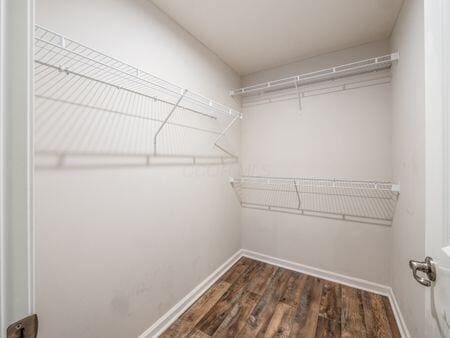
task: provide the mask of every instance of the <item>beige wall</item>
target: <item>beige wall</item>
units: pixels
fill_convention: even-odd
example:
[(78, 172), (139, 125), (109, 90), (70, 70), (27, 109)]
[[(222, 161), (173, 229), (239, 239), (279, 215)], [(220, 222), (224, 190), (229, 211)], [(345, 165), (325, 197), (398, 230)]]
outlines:
[[(245, 118), (242, 123), (242, 174), (289, 177), (320, 177), (371, 180), (391, 180), (391, 85), (386, 84), (303, 98), (303, 109), (299, 113), (297, 100), (273, 103), (244, 108)], [(390, 279), (389, 263), (391, 251), (391, 227), (371, 225), (253, 210), (242, 209), (242, 239), (244, 248), (249, 249), (323, 269), (388, 285)], [(317, 58), (252, 75), (243, 79), (245, 84), (274, 79), (360, 59), (389, 53), (387, 42), (383, 41), (322, 56)]]
[(389, 44), (389, 40), (382, 40), (337, 51), (312, 57), (299, 61), (257, 72), (242, 77), (242, 81), (244, 86), (255, 84), (260, 82), (269, 81), (277, 79), (296, 75), (347, 63), (359, 61), (366, 58), (371, 58), (377, 55), (384, 55), (390, 53)]
[[(40, 317), (40, 336), (48, 338), (73, 338), (136, 337), (241, 247), (240, 240), (240, 211), (233, 192), (228, 183), (228, 176), (238, 173), (238, 165), (217, 166), (188, 166), (184, 165), (134, 166), (127, 163), (126, 167), (97, 166), (92, 168), (38, 169), (35, 173), (36, 240), (36, 309)], [(239, 77), (217, 57), (147, 1), (143, 0), (81, 0), (75, 1), (37, 0), (36, 5), (36, 22), (40, 24), (185, 87), (237, 108), (239, 104), (228, 96), (228, 89), (239, 86)], [(232, 130), (226, 142), (239, 151), (239, 126)], [(173, 142), (189, 144), (191, 139), (187, 138)], [(118, 136), (123, 130), (118, 128)]]
[(399, 51), (401, 61), (393, 69), (392, 76), (393, 146), (393, 179), (401, 184), (401, 197), (398, 204), (392, 229), (392, 286), (412, 337), (428, 337), (425, 333), (425, 289), (412, 278), (408, 263), (409, 259), (423, 259), (425, 255), (425, 129), (424, 44), (424, 2), (419, 0), (409, 0), (404, 3), (391, 38), (391, 48)]

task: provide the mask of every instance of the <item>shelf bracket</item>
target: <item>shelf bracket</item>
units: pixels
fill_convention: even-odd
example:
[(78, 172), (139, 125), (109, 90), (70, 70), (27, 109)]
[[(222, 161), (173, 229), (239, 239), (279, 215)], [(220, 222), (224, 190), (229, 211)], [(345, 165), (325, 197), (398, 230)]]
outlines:
[(223, 137), (226, 133), (233, 125), (237, 120), (238, 118), (242, 118), (242, 116), (238, 114), (238, 115), (235, 116), (231, 121), (220, 133), (217, 137), (214, 142), (214, 144), (215, 146), (222, 137), (223, 139)]
[(298, 84), (300, 80), (299, 77), (298, 77), (295, 82), (295, 87), (297, 92), (298, 100), (299, 112), (303, 111), (302, 110), (302, 94), (300, 90), (300, 88)]
[(215, 140), (213, 145), (225, 153), (229, 155), (234, 158), (237, 158), (237, 156), (231, 153), (222, 147), (218, 145), (219, 140), (223, 138), (223, 137), (227, 132), (234, 124), (237, 120), (238, 119), (243, 117), (241, 116), (243, 115), (239, 114), (235, 116), (227, 126), (223, 129)]
[(230, 156), (230, 157), (235, 158), (237, 159), (238, 157), (232, 153), (228, 151), (224, 148), (218, 145), (219, 144), (214, 144), (214, 146), (221, 150), (223, 152)]
[(184, 89), (183, 90), (181, 95), (165, 119), (162, 123), (159, 128), (155, 134), (153, 139), (154, 151), (154, 155), (156, 155), (157, 151), (157, 138), (160, 133), (165, 125), (166, 125), (168, 121), (180, 104), (185, 95), (186, 95), (187, 91), (188, 90)]
[(300, 211), (301, 205), (301, 201), (300, 196), (296, 182), (296, 180), (293, 181), (293, 182), (297, 196), (298, 200), (298, 208)]

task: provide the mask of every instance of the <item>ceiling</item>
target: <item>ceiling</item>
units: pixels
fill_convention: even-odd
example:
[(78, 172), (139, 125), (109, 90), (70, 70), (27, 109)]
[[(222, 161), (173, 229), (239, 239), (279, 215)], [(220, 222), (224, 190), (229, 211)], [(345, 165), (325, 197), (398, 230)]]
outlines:
[(150, 0), (158, 7), (215, 53), (238, 73), (244, 75), (290, 62), (389, 37), (402, 4), (404, 0)]

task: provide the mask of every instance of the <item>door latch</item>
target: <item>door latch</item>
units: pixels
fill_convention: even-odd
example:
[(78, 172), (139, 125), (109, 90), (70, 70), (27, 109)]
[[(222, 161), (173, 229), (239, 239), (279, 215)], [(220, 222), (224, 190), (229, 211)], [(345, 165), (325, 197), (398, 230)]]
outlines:
[(7, 338), (36, 338), (38, 329), (38, 319), (36, 314), (32, 314), (34, 315), (29, 316), (10, 325), (7, 329)]
[[(409, 265), (413, 273), (413, 276), (416, 281), (422, 285), (429, 287), (431, 286), (433, 281), (436, 281), (436, 272), (434, 263), (432, 257), (426, 257), (424, 262), (412, 260), (409, 261)], [(419, 275), (418, 272), (424, 273), (427, 278)]]

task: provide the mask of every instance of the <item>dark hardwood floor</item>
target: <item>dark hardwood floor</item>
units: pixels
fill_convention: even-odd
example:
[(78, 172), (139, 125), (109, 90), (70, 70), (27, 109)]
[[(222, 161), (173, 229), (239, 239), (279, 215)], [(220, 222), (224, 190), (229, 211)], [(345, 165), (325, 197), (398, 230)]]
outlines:
[(246, 258), (242, 258), (229, 270), (165, 331), (161, 337), (396, 337), (401, 337), (388, 299), (383, 296), (342, 285)]

